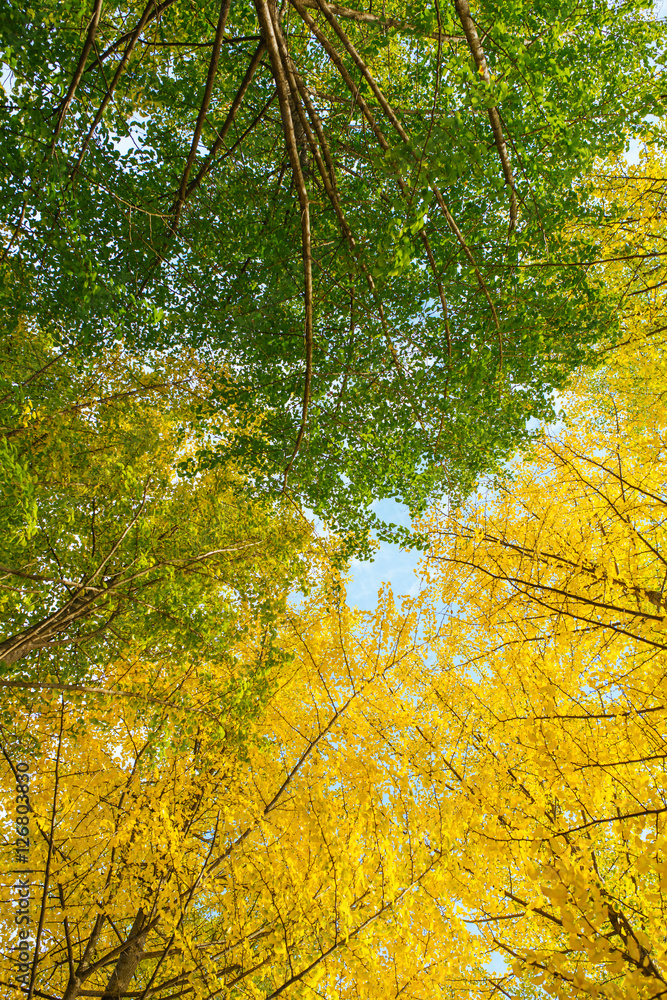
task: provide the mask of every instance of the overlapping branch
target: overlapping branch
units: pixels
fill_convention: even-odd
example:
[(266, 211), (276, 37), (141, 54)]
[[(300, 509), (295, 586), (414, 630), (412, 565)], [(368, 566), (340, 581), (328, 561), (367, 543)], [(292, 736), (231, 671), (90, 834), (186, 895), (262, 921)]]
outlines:
[(173, 209), (172, 230), (175, 230), (178, 224), (182, 208), (185, 201), (189, 177), (198, 149), (204, 123), (208, 110), (214, 87), (224, 31), (232, 0), (222, 0), (219, 15), (207, 77), (205, 88), (195, 127), (190, 149)]
[(293, 116), (293, 99), (288, 82), (277, 38), (281, 31), (274, 0), (255, 0), (255, 5), (262, 30), (263, 37), (268, 51), (277, 91), (287, 151), (300, 206), (302, 255), (304, 282), (304, 316), (305, 372), (301, 420), (294, 447), (284, 472), (283, 490), (287, 487), (287, 479), (303, 440), (306, 429), (311, 397), (313, 350), (313, 300), (310, 201), (303, 172)]
[[(385, 29), (393, 29), (417, 34), (443, 42), (456, 42), (464, 40), (462, 36), (442, 32), (432, 33), (426, 32), (421, 28), (404, 21), (389, 17), (376, 14), (370, 11), (359, 11), (336, 4), (329, 4), (329, 10), (338, 17), (351, 20), (363, 25), (375, 26)], [(303, 7), (319, 11), (321, 8), (318, 0), (302, 0)]]
[(94, 42), (98, 27), (102, 8), (102, 0), (96, 0), (90, 20), (85, 42), (75, 71), (67, 93), (59, 113), (51, 147), (51, 154), (53, 152), (68, 109), (84, 71), (87, 59)]

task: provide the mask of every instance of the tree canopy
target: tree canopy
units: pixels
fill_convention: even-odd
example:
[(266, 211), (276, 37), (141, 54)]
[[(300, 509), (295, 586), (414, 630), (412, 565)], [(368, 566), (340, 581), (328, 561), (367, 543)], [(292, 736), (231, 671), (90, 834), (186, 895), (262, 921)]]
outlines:
[(661, 111), (661, 84), (654, 68), (664, 29), (641, 4), (544, 2), (539, 4), (385, 3), (381, 12), (299, 0), (207, 3), (40, 3), (29, 9), (9, 3), (0, 38), (13, 81), (2, 102), (3, 231), (7, 297), (48, 326), (56, 321), (62, 338), (95, 350), (117, 340), (140, 349), (190, 344), (218, 367), (211, 408), (234, 406), (238, 430), (231, 443), (208, 442), (197, 462), (212, 467), (231, 451), (253, 467), (255, 489), (287, 492), (344, 532), (359, 532), (371, 500), (395, 496), (417, 511), (438, 491), (464, 491), (525, 437), (526, 417), (549, 413), (552, 393), (614, 323), (614, 310), (590, 265), (597, 243), (567, 225), (600, 212), (587, 178), (596, 156), (618, 152)]
[(188, 478), (178, 473), (192, 446), (189, 430), (208, 394), (211, 379), (192, 355), (137, 359), (118, 347), (107, 350), (92, 363), (73, 347), (56, 352), (44, 334), (23, 325), (15, 335), (1, 338), (2, 360), (0, 415), (4, 448), (1, 454), (3, 547), (0, 575), (3, 634), (0, 640), (0, 659), (13, 676), (27, 657), (41, 675), (50, 670), (71, 681), (93, 674), (100, 661), (129, 646), (142, 648), (148, 656), (228, 655), (229, 639), (248, 615), (269, 625), (290, 587), (305, 585), (310, 527), (294, 509), (249, 497), (244, 491), (244, 476), (230, 465)]
[[(19, 981), (11, 949), (3, 954), (2, 980), (57, 999), (185, 996), (375, 998), (491, 997), (658, 998), (665, 989), (664, 895), (667, 800), (665, 783), (663, 410), (646, 422), (646, 401), (662, 397), (665, 342), (636, 332), (631, 343), (613, 353), (606, 370), (608, 394), (588, 375), (569, 404), (570, 424), (549, 432), (503, 486), (454, 513), (434, 508), (429, 515), (428, 587), (397, 606), (387, 590), (372, 615), (346, 607), (339, 580), (325, 567), (318, 589), (283, 617), (278, 644), (285, 654), (258, 713), (228, 699), (231, 661), (210, 667), (203, 658), (183, 677), (168, 656), (151, 662), (142, 653), (107, 663), (103, 690), (36, 680), (1, 718), (2, 781), (7, 795), (30, 786), (33, 863), (41, 873), (36, 942)], [(220, 728), (217, 706), (245, 719), (241, 753), (235, 729)], [(656, 382), (633, 381), (634, 370), (649, 354)], [(20, 844), (5, 860), (11, 900)], [(16, 940), (10, 907), (0, 912), (7, 940)], [(245, 637), (239, 662), (247, 662), (252, 643)], [(10, 840), (12, 817), (0, 820)]]
[[(8, 3), (0, 34), (7, 71), (0, 109), (0, 158), (5, 196), (0, 223), (0, 845), (0, 983), (8, 995), (47, 1000), (252, 1000), (423, 1000), (658, 999), (667, 992), (665, 723), (667, 344), (661, 48), (664, 29), (647, 8), (614, 2), (421, 5), (395, 0), (361, 9), (315, 0), (57, 4), (40, 1), (28, 10)], [(348, 606), (345, 589), (350, 554), (370, 549), (371, 502), (387, 495), (408, 502), (425, 548), (419, 594), (396, 601), (386, 585), (372, 613)], [(647, 140), (635, 167), (621, 153), (636, 138)]]
[(552, 996), (658, 997), (666, 984), (664, 913), (667, 789), (665, 783), (665, 553), (664, 548), (665, 310), (661, 215), (665, 188), (663, 158), (646, 157), (638, 167), (611, 164), (598, 178), (600, 196), (619, 188), (637, 214), (637, 228), (608, 229), (606, 242), (618, 260), (607, 266), (606, 280), (624, 291), (624, 344), (610, 351), (596, 375), (582, 377), (565, 399), (561, 425), (549, 428), (529, 461), (516, 462), (511, 479), (458, 512), (432, 511), (431, 601), (445, 613), (438, 639), (442, 678), (437, 694), (443, 719), (432, 744), (445, 747), (450, 786), (457, 787), (470, 821), (464, 839), (468, 863), (461, 866), (454, 894), (465, 903), (490, 951), (505, 957), (506, 971), (494, 983), (509, 995), (547, 991)]

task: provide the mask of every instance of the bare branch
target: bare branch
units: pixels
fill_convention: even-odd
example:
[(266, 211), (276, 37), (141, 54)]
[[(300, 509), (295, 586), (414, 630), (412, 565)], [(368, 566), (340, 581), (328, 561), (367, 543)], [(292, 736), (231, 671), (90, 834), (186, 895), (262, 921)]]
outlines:
[[(329, 9), (338, 17), (351, 20), (361, 24), (381, 27), (385, 29), (392, 28), (402, 31), (414, 33), (443, 42), (464, 41), (464, 36), (445, 34), (441, 32), (433, 33), (425, 32), (417, 26), (390, 17), (380, 16), (368, 11), (360, 11), (334, 4), (329, 4)], [(321, 9), (317, 0), (302, 0), (303, 7), (318, 11)]]
[(276, 36), (280, 31), (277, 15), (267, 0), (255, 0), (255, 4), (270, 58), (278, 95), (288, 155), (299, 198), (301, 213), (302, 258), (303, 262), (305, 319), (304, 324), (304, 337), (306, 356), (306, 367), (302, 405), (301, 422), (292, 454), (284, 471), (283, 492), (286, 488), (287, 478), (304, 437), (310, 403), (312, 373), (313, 329), (312, 256), (310, 222), (310, 203), (302, 168), (295, 132), (290, 97), (290, 91)]
[(122, 57), (110, 84), (83, 143), (77, 162), (71, 174), (72, 180), (79, 169), (98, 125), (104, 115), (106, 109), (112, 98), (119, 80), (124, 71), (131, 54), (141, 34), (149, 20), (153, 11), (156, 7), (155, 0), (149, 0), (138, 23), (132, 33), (129, 39)]
[[(107, 57), (115, 52), (124, 44), (132, 38), (133, 31), (129, 31), (122, 35), (99, 56), (99, 63), (103, 62)], [(144, 22), (144, 27), (161, 16), (163, 12), (175, 2), (175, 0), (165, 0), (160, 4), (155, 6)], [(97, 64), (97, 60), (89, 66), (86, 72), (90, 72)]]
[(211, 169), (215, 157), (222, 146), (225, 138), (234, 120), (259, 64), (265, 49), (265, 43), (262, 39), (257, 47), (241, 84), (233, 101), (224, 123), (218, 131), (216, 139), (195, 178), (189, 183), (183, 201), (187, 201)]

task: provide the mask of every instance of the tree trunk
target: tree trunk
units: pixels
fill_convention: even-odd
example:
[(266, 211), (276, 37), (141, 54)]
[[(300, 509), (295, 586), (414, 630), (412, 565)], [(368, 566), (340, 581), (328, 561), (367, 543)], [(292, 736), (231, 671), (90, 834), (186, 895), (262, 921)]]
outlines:
[[(137, 912), (134, 922), (105, 989), (104, 993), (98, 993), (100, 1000), (119, 1000), (125, 996), (138, 967), (144, 956), (146, 939), (151, 928), (156, 923), (148, 921), (141, 907)], [(94, 928), (76, 972), (71, 976), (61, 1000), (79, 1000), (86, 981), (93, 971), (104, 963), (104, 959), (92, 961), (103, 923), (105, 917), (98, 916)]]
[(77, 1000), (85, 978), (86, 973), (90, 966), (92, 957), (105, 919), (103, 915), (98, 914), (91, 934), (87, 943), (82, 957), (75, 973), (71, 974), (69, 981), (63, 996), (62, 1000)]
[(120, 955), (113, 971), (101, 1000), (120, 1000), (128, 990), (132, 979), (143, 956), (148, 929), (142, 930), (146, 920), (143, 910), (139, 909), (128, 938), (127, 946)]

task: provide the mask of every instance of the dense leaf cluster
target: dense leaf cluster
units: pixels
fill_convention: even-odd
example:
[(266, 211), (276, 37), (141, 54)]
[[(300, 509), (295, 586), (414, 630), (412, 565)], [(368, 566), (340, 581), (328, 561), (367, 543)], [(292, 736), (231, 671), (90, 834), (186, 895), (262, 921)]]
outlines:
[(471, 13), (466, 3), (422, 5), (393, 0), (380, 13), (302, 1), (171, 3), (61, 4), (9, 5), (0, 40), (12, 78), (0, 111), (0, 167), (3, 179), (4, 260), (21, 281), (6, 286), (15, 307), (60, 326), (63, 338), (96, 350), (118, 340), (141, 349), (190, 344), (218, 370), (209, 401), (211, 416), (233, 405), (239, 430), (229, 447), (209, 442), (197, 460), (210, 468), (234, 454), (252, 469), (257, 490), (286, 491), (360, 542), (368, 504), (377, 497), (396, 496), (418, 510), (435, 491), (466, 492), (479, 471), (491, 467), (524, 437), (527, 416), (548, 414), (552, 392), (614, 322), (613, 310), (585, 265), (595, 257), (595, 242), (563, 234), (565, 224), (598, 210), (584, 179), (596, 156), (620, 150), (661, 106), (653, 62), (663, 31), (634, 4), (482, 3)]
[(3, 630), (0, 651), (5, 676), (54, 675), (69, 682), (100, 677), (105, 662), (129, 651), (185, 664), (195, 659), (233, 663), (240, 635), (265, 629), (264, 653), (246, 662), (248, 676), (273, 657), (270, 629), (290, 587), (305, 585), (308, 526), (293, 510), (248, 498), (243, 477), (230, 466), (184, 480), (177, 469), (192, 447), (187, 435), (188, 421), (209, 390), (209, 380), (193, 356), (137, 359), (118, 349), (108, 351), (93, 362), (71, 348), (56, 352), (46, 338), (23, 325), (17, 336), (1, 340), (0, 417), (4, 449), (0, 456), (2, 487), (0, 510), (3, 526), (0, 601)]

